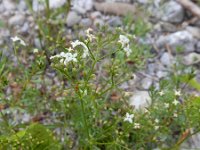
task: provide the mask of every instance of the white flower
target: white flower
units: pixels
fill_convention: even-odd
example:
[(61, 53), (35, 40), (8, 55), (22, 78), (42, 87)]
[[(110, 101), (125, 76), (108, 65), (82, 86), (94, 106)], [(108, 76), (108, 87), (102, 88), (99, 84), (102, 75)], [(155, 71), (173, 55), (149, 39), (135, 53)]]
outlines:
[(77, 58), (75, 57), (77, 57), (77, 53), (71, 54), (73, 53), (66, 52), (68, 53), (61, 52), (61, 53), (54, 56), (51, 56), (50, 59), (59, 58), (60, 58), (60, 63), (63, 63), (65, 65), (69, 62), (71, 61), (76, 62), (77, 62)]
[(132, 51), (129, 47), (129, 45), (126, 47), (124, 47), (124, 50), (127, 56), (129, 56), (130, 55)]
[(72, 61), (75, 62), (77, 62), (77, 58), (75, 57), (77, 57), (77, 53), (74, 54), (70, 53), (66, 53), (64, 58), (65, 58), (64, 62), (65, 66), (68, 62)]
[(15, 37), (11, 37), (11, 39), (14, 43), (15, 42), (19, 41), (21, 45), (26, 46), (26, 43), (20, 38), (16, 36)]
[(181, 91), (180, 90), (176, 90), (174, 91), (175, 95), (176, 96), (181, 96)]
[(87, 46), (82, 42), (79, 41), (79, 40), (75, 40), (77, 41), (71, 42), (72, 47), (75, 48), (77, 46), (81, 45), (84, 49), (84, 51), (82, 57), (85, 58), (89, 55), (89, 50)]
[(122, 44), (122, 47), (126, 47), (129, 43), (130, 40), (125, 36), (124, 35), (120, 35), (119, 37), (119, 41), (118, 42)]
[(136, 129), (140, 129), (140, 124), (138, 123), (134, 123), (134, 128)]
[(86, 36), (88, 37), (89, 41), (91, 41), (96, 38), (93, 34), (89, 33), (93, 31), (93, 29), (92, 28), (88, 28), (86, 31)]
[(156, 131), (157, 130), (159, 129), (159, 126), (156, 126), (154, 127)]
[(149, 113), (149, 110), (147, 109), (144, 110), (145, 113)]
[(155, 122), (158, 123), (159, 123), (159, 121), (156, 117)]
[(162, 92), (161, 90), (159, 93), (160, 96), (163, 96), (164, 94), (163, 90)]
[(175, 117), (178, 117), (178, 114), (176, 112), (172, 115)]
[(175, 98), (174, 100), (173, 103), (176, 107), (177, 104), (179, 104), (179, 100), (178, 102)]
[(11, 37), (11, 40), (14, 42), (22, 40), (18, 37), (16, 36), (15, 36), (16, 37)]
[(164, 103), (164, 107), (167, 108), (169, 108), (169, 103)]
[(87, 96), (87, 92), (88, 94), (87, 89), (83, 90), (82, 90), (80, 88), (80, 93), (85, 96)]
[(134, 114), (132, 114), (126, 113), (126, 115), (124, 119), (124, 121), (129, 121), (127, 122), (132, 123), (133, 121), (132, 120), (134, 116)]
[(131, 53), (132, 51), (130, 48), (129, 44), (130, 40), (125, 36), (124, 35), (120, 35), (119, 37), (119, 41), (118, 42), (122, 44), (122, 47), (128, 57)]
[(36, 48), (34, 48), (33, 51), (33, 53), (38, 53), (39, 50)]

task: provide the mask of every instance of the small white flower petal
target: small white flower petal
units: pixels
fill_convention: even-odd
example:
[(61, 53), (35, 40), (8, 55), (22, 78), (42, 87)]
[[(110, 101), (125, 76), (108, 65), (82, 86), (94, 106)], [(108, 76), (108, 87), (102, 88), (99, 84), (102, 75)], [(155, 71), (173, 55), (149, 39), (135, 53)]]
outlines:
[(178, 105), (179, 103), (180, 102), (175, 99), (173, 102), (173, 103), (176, 107), (177, 103)]
[(174, 92), (175, 96), (181, 96), (181, 91), (179, 90), (175, 90)]
[(132, 114), (126, 113), (126, 115), (124, 119), (124, 121), (126, 121), (130, 123), (134, 122), (132, 120), (134, 116), (134, 114)]

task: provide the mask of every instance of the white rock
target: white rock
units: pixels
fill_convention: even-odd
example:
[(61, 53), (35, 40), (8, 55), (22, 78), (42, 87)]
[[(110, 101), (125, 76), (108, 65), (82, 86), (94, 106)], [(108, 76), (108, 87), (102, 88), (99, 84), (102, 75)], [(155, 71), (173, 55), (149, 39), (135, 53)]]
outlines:
[(49, 4), (50, 8), (54, 9), (57, 8), (62, 7), (66, 2), (66, 0), (49, 0)]
[(25, 1), (24, 0), (20, 0), (18, 6), (18, 10), (23, 11), (27, 10), (28, 7), (27, 6)]
[(148, 90), (151, 86), (153, 82), (151, 78), (145, 77), (147, 78), (144, 78), (141, 82), (141, 86), (144, 90)]
[[(32, 2), (32, 6), (34, 11), (41, 11), (45, 9), (46, 3), (45, 5), (45, 0), (33, 0)], [(49, 0), (49, 7), (52, 9), (58, 8), (62, 6), (66, 3), (66, 0)]]
[(76, 24), (81, 20), (81, 16), (79, 16), (76, 12), (72, 11), (71, 10), (68, 14), (66, 21), (67, 25), (70, 27), (71, 27)]
[(166, 52), (164, 53), (163, 54), (160, 59), (160, 60), (162, 64), (167, 66), (168, 67), (172, 66), (174, 62), (175, 61), (173, 56)]
[(25, 20), (25, 16), (22, 14), (17, 14), (13, 16), (9, 19), (8, 24), (11, 26), (19, 25), (23, 25)]
[(11, 10), (15, 10), (16, 8), (16, 4), (11, 0), (3, 0), (2, 5), (3, 3), (4, 8), (9, 11)]
[(191, 52), (195, 50), (195, 42), (196, 42), (192, 35), (192, 34), (187, 31), (178, 31), (176, 32), (168, 35), (164, 35), (160, 36), (156, 42), (156, 45), (160, 48), (166, 46), (164, 45), (169, 45), (173, 52), (176, 52), (177, 48), (178, 47), (182, 47), (185, 53), (186, 52)]
[(166, 77), (168, 74), (168, 72), (164, 71), (158, 70), (156, 74), (156, 75), (159, 79), (162, 78)]
[(184, 55), (183, 62), (185, 65), (191, 65), (196, 64), (200, 62), (200, 54), (196, 53), (191, 53), (189, 54), (185, 56)]
[(144, 109), (145, 107), (149, 107), (147, 106), (151, 103), (151, 99), (148, 92), (146, 91), (136, 91), (132, 94), (134, 95), (130, 98), (130, 105), (134, 106), (136, 110), (137, 109)]
[(74, 10), (79, 13), (83, 14), (92, 9), (93, 5), (93, 0), (76, 0), (72, 1), (72, 7), (73, 5), (72, 10)]
[(183, 21), (184, 15), (184, 10), (182, 6), (178, 3), (174, 1), (168, 1), (170, 2), (165, 3), (163, 7), (161, 9), (161, 18), (164, 22), (165, 21), (173, 23), (179, 23)]

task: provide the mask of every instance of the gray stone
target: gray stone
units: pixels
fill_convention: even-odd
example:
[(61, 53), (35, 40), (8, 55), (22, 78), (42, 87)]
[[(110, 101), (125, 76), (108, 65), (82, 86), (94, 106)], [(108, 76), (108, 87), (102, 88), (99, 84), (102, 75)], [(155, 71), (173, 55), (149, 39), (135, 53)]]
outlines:
[(2, 5), (3, 3), (4, 8), (8, 11), (15, 10), (16, 8), (16, 4), (11, 0), (3, 0)]
[(181, 23), (183, 21), (184, 15), (184, 10), (182, 6), (178, 3), (174, 1), (170, 1), (166, 3), (165, 3), (163, 7), (164, 8), (161, 8), (161, 18), (164, 22), (165, 21), (173, 23)]
[(156, 75), (154, 74), (158, 71), (156, 70), (165, 70), (165, 67), (160, 63), (157, 62), (153, 63), (149, 63), (147, 66), (148, 74), (152, 75)]
[(138, 0), (136, 1), (142, 4), (148, 4), (149, 2), (149, 0)]
[(24, 0), (20, 0), (18, 6), (18, 10), (23, 11), (27, 10), (27, 6), (25, 1)]
[(81, 16), (79, 16), (76, 12), (72, 11), (71, 10), (68, 14), (66, 21), (68, 27), (71, 27), (76, 24), (81, 20)]
[(168, 67), (172, 66), (174, 62), (175, 61), (173, 56), (166, 52), (161, 56), (160, 60), (162, 64)]
[(183, 64), (187, 65), (191, 65), (196, 64), (200, 62), (200, 54), (196, 53), (191, 53), (183, 57)]
[(144, 78), (141, 82), (141, 86), (144, 90), (148, 90), (151, 86), (153, 82), (151, 78), (145, 77), (147, 78)]
[(97, 17), (94, 21), (94, 25), (96, 26), (97, 25), (101, 26), (105, 25), (105, 23), (102, 19), (98, 18)]
[(10, 26), (23, 25), (25, 20), (25, 16), (22, 14), (17, 14), (13, 16), (9, 19), (8, 23)]
[(173, 24), (166, 22), (161, 22), (160, 25), (163, 33), (164, 32), (176, 32), (177, 30), (176, 26)]
[(107, 23), (111, 26), (115, 27), (120, 26), (122, 25), (122, 21), (121, 21), (120, 17), (116, 16), (117, 17), (113, 17), (109, 19)]
[(93, 24), (92, 23), (91, 19), (87, 18), (83, 18), (80, 22), (80, 25), (84, 27), (89, 27)]
[[(44, 10), (46, 5), (45, 6), (45, 1), (43, 0), (44, 1), (38, 0), (33, 0), (32, 3), (32, 7), (34, 11), (40, 11)], [(51, 9), (55, 9), (63, 6), (66, 2), (66, 0), (49, 0), (49, 6)]]
[(34, 46), (39, 49), (41, 49), (42, 48), (39, 38), (35, 38), (34, 41)]
[(160, 36), (156, 42), (157, 47), (161, 48), (165, 46), (166, 45), (170, 46), (171, 50), (174, 52), (176, 52), (177, 48), (179, 47), (183, 48), (184, 52), (193, 52), (195, 49), (195, 44), (196, 42), (192, 35), (192, 34), (187, 31), (179, 31), (168, 35), (164, 35)]
[(25, 22), (21, 29), (21, 31), (24, 35), (25, 34), (29, 32), (29, 23), (27, 22)]
[(126, 82), (122, 83), (119, 87), (120, 88), (124, 90), (125, 90), (129, 89), (130, 85), (129, 86), (128, 82)]
[(166, 77), (168, 74), (168, 72), (160, 70), (158, 70), (156, 74), (156, 76), (160, 79)]
[(95, 11), (91, 13), (90, 16), (92, 19), (100, 18), (102, 16), (101, 12), (97, 11)]
[(198, 41), (196, 45), (196, 49), (197, 47), (196, 52), (200, 53), (200, 41)]
[(42, 2), (39, 1), (39, 0), (33, 0), (32, 3), (32, 7), (35, 12), (44, 10), (45, 8), (45, 2), (40, 1)]
[(134, 106), (135, 109), (144, 109), (145, 107), (149, 107), (147, 106), (151, 103), (151, 99), (149, 93), (146, 91), (135, 91), (134, 90), (133, 95), (130, 99), (130, 105)]
[(0, 5), (0, 13), (2, 14), (5, 10), (4, 6), (2, 5)]
[[(196, 133), (198, 134), (195, 134), (188, 138), (188, 140), (187, 140), (181, 144), (180, 150), (181, 149), (182, 150), (195, 149), (199, 149), (200, 145), (200, 133)], [(191, 132), (194, 132), (192, 130), (194, 129), (191, 129)]]
[(197, 27), (187, 26), (186, 29), (189, 33), (190, 32), (193, 36), (194, 37), (198, 39), (200, 39), (200, 29)]

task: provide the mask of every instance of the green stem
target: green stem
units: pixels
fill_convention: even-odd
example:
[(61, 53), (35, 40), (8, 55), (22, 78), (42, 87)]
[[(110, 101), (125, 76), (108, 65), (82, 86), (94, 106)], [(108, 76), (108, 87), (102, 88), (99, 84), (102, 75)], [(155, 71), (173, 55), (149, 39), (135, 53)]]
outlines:
[(88, 45), (87, 43), (87, 47), (92, 58), (96, 63), (96, 59), (93, 54), (91, 50)]
[(82, 111), (82, 115), (84, 123), (84, 127), (87, 134), (88, 140), (90, 139), (88, 126), (87, 121), (85, 114), (85, 109), (82, 96), (80, 96), (81, 106)]
[(103, 56), (98, 59), (97, 62), (107, 57), (107, 56), (111, 56), (109, 55), (114, 54), (122, 50), (120, 49), (116, 50), (116, 51)]

